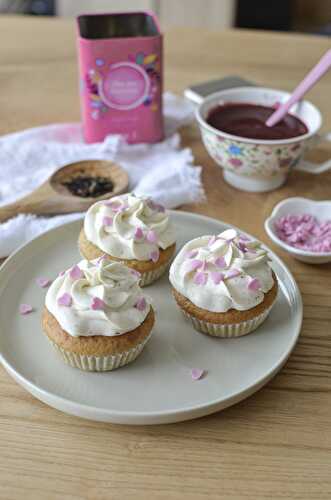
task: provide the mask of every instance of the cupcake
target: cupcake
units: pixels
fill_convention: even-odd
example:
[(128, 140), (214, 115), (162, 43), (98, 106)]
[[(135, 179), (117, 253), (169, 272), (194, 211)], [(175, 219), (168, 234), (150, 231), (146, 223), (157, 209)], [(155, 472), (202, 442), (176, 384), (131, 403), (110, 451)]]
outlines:
[(141, 352), (150, 337), (154, 321), (154, 312), (146, 297), (142, 293), (137, 274), (119, 262), (113, 262), (102, 258), (95, 261), (83, 260), (57, 277), (48, 290), (42, 320), (43, 330), (52, 344), (68, 364), (86, 371), (107, 371), (115, 369), (134, 361)]
[(229, 229), (217, 235), (201, 236), (186, 243), (175, 259), (170, 269), (170, 281), (173, 287), (173, 293), (178, 306), (198, 331), (217, 337), (237, 337), (248, 334), (257, 328), (267, 317), (276, 299), (278, 287), (276, 277), (270, 266), (270, 262), (267, 252), (261, 247), (261, 243), (255, 240), (251, 240), (233, 229)]
[(149, 198), (136, 196), (130, 193), (105, 201), (100, 201), (91, 206), (84, 219), (84, 226), (80, 233), (79, 242), (80, 253), (85, 259), (92, 260), (103, 255), (114, 261), (119, 261), (140, 273), (141, 277), (140, 285), (145, 286), (157, 280), (167, 269), (175, 250), (175, 238), (174, 231), (167, 212), (162, 205), (156, 203)]

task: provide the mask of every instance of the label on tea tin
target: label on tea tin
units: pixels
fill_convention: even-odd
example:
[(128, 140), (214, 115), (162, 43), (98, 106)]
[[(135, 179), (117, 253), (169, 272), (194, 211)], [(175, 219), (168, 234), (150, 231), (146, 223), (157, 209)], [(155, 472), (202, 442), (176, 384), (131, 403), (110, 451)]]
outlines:
[(144, 102), (149, 93), (150, 87), (150, 80), (144, 70), (136, 64), (129, 62), (121, 62), (110, 66), (109, 70), (106, 76), (99, 81), (99, 90), (102, 100), (111, 108), (122, 110), (129, 110), (137, 107)]

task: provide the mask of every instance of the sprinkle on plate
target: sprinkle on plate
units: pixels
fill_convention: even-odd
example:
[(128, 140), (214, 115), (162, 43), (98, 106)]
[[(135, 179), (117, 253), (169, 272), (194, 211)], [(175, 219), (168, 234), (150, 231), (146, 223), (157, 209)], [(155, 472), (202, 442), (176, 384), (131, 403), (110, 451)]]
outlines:
[(201, 379), (204, 375), (205, 374), (205, 370), (197, 368), (192, 368), (191, 371), (191, 376), (192, 380), (196, 381)]
[(21, 315), (26, 315), (32, 312), (33, 311), (33, 307), (29, 304), (25, 303), (21, 303), (19, 307), (19, 311)]
[(46, 288), (51, 284), (51, 280), (48, 279), (44, 277), (37, 277), (36, 279), (36, 283), (42, 288)]

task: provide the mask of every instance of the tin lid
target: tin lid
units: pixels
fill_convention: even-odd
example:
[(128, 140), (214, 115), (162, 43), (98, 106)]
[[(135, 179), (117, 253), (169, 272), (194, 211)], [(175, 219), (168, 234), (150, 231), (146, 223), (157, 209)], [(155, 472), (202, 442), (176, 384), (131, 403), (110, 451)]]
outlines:
[(130, 12), (128, 13), (116, 13), (94, 14), (84, 14), (77, 17), (78, 30), (81, 37), (87, 39), (107, 39), (112, 38), (117, 39), (122, 38), (145, 37), (153, 37), (161, 35), (157, 19), (152, 13), (146, 12)]

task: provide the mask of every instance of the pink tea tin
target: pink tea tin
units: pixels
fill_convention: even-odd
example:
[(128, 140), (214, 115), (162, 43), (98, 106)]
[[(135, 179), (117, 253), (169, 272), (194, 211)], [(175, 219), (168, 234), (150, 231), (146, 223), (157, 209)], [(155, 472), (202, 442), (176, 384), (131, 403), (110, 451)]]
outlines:
[(152, 143), (163, 139), (162, 94), (163, 75), (162, 66), (162, 46), (163, 38), (155, 15), (148, 12), (125, 13), (93, 14), (80, 15), (77, 19), (79, 64), (81, 87), (81, 104), (84, 136), (86, 143), (101, 142), (108, 134), (122, 134), (129, 143), (147, 142)]

